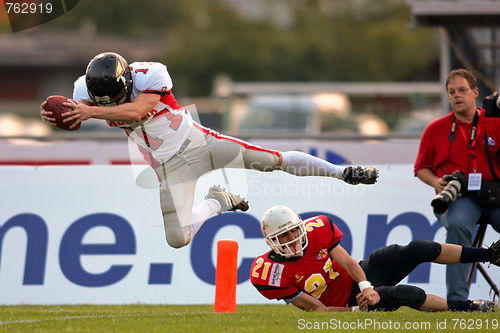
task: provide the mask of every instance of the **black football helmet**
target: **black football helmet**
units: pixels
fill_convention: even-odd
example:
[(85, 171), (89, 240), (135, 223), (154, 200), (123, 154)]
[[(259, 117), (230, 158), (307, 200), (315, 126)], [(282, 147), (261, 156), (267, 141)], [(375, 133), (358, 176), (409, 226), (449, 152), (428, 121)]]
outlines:
[(89, 63), (86, 70), (86, 83), (88, 92), (92, 100), (99, 105), (104, 106), (112, 104), (122, 104), (129, 98), (132, 91), (132, 76), (127, 62), (123, 57), (116, 53), (110, 52), (106, 52), (96, 55)]

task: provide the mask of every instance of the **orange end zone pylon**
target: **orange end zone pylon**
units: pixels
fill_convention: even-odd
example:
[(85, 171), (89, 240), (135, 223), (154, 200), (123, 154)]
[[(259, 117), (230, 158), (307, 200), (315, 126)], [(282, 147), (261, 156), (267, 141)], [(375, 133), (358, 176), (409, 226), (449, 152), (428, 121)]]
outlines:
[(236, 309), (236, 295), (237, 273), (238, 241), (233, 240), (219, 240), (217, 243), (217, 259), (216, 268), (215, 293), (214, 312), (223, 312), (234, 313)]

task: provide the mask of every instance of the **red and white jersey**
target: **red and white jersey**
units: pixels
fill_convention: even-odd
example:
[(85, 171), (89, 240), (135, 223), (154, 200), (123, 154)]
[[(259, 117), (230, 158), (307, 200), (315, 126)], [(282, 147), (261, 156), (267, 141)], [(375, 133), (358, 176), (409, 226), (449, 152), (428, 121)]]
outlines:
[(272, 251), (258, 257), (253, 262), (250, 273), (251, 282), (262, 295), (269, 299), (291, 299), (300, 293), (304, 292), (320, 300), (324, 305), (344, 307), (347, 303), (352, 289), (353, 281), (348, 273), (330, 257), (329, 251), (338, 245), (343, 234), (328, 217), (321, 215), (305, 220), (308, 239), (308, 244), (302, 257), (286, 258), (278, 256)]
[[(181, 109), (171, 91), (173, 84), (166, 66), (160, 63), (150, 62), (134, 62), (129, 65), (132, 75), (133, 87), (130, 99), (132, 102), (140, 93), (152, 93), (161, 95), (159, 103), (139, 121), (120, 121), (106, 120), (110, 126), (123, 128), (132, 140), (138, 145), (145, 156), (154, 165), (156, 161), (160, 163), (169, 159), (181, 147), (193, 125), (193, 119), (188, 111)], [(84, 75), (75, 81), (73, 99), (80, 101), (84, 100), (91, 101), (87, 88)]]

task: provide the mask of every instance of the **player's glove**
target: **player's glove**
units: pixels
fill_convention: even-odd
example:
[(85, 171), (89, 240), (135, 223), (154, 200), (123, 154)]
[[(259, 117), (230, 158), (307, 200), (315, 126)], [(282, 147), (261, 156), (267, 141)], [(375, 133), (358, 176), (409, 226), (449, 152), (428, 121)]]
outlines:
[(363, 184), (373, 184), (377, 181), (379, 173), (378, 169), (374, 167), (367, 167), (355, 166), (357, 167), (351, 166), (347, 166), (343, 173), (343, 179), (346, 183), (354, 185), (362, 183)]
[(500, 117), (500, 97), (499, 93), (495, 92), (494, 94), (488, 96), (483, 99), (483, 108), (485, 111), (485, 116), (488, 117)]

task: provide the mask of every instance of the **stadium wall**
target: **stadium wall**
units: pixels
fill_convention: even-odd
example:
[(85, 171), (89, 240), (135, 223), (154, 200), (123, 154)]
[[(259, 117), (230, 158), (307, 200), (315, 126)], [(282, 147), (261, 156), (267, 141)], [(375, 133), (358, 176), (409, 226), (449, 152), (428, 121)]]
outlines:
[[(59, 165), (63, 164), (94, 165), (104, 165), (109, 164), (113, 165), (134, 164), (145, 164), (143, 158), (132, 141), (127, 142), (125, 137), (121, 140), (79, 140), (71, 141), (63, 140), (51, 141), (9, 140), (0, 141), (0, 165)], [(299, 138), (277, 138), (271, 139), (247, 138), (249, 142), (263, 147), (282, 151), (295, 150), (300, 150), (324, 159), (336, 164), (350, 163), (365, 164), (410, 164), (414, 162), (418, 149), (419, 139), (358, 140), (326, 140)]]
[[(261, 235), (258, 221), (266, 209), (275, 204), (287, 204), (305, 217), (320, 213), (330, 214), (344, 234), (342, 244), (355, 259), (365, 258), (373, 249), (392, 243), (405, 244), (413, 239), (432, 239), (443, 242), (445, 233), (433, 215), (430, 205), (434, 192), (415, 178), (410, 164), (396, 165), (380, 165), (380, 181), (374, 186), (352, 186), (335, 179), (291, 176), (282, 172), (264, 173), (232, 169), (226, 170), (229, 186), (220, 170), (204, 175), (197, 184), (195, 203), (202, 201), (209, 186), (218, 183), (247, 198), (251, 207), (248, 212), (222, 214), (207, 221), (190, 245), (180, 249), (169, 248), (165, 240), (156, 179), (151, 170), (143, 166), (1, 166), (0, 171), (2, 209), (0, 215), (0, 304), (211, 304), (214, 298), (216, 240), (229, 238), (239, 241), (237, 303), (277, 303), (263, 298), (248, 281), (251, 259), (269, 250)], [(434, 294), (445, 296), (444, 267), (435, 264), (420, 266), (405, 282), (417, 285)], [(489, 287), (480, 276), (471, 289), (471, 298), (488, 298)], [(487, 269), (494, 281), (500, 281), (500, 268), (493, 266)], [(499, 237), (489, 228), (485, 244), (489, 244)]]

